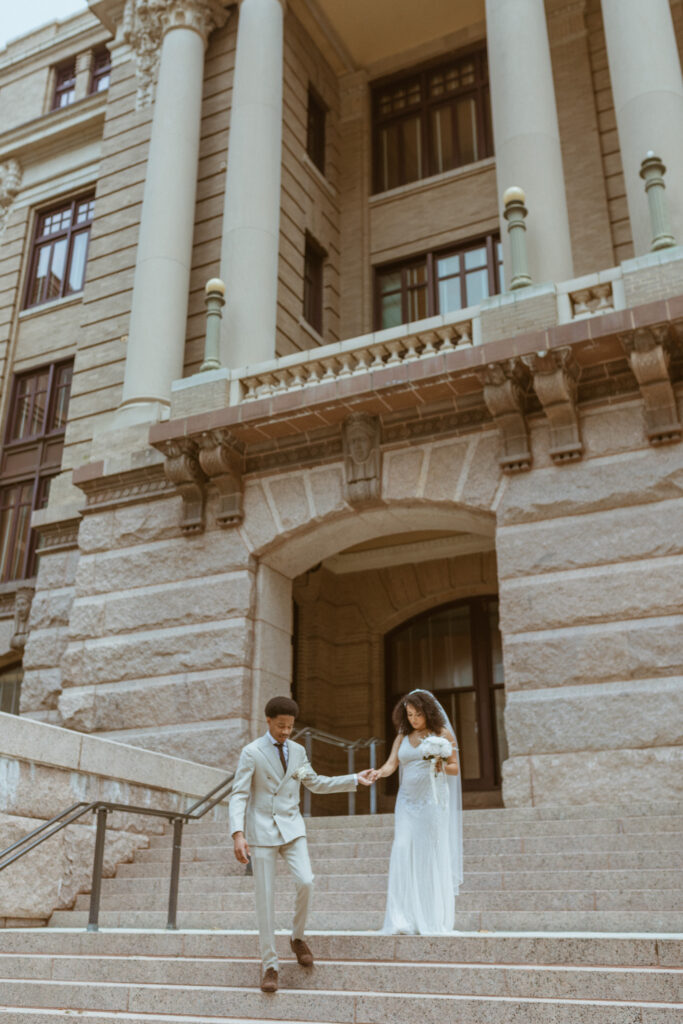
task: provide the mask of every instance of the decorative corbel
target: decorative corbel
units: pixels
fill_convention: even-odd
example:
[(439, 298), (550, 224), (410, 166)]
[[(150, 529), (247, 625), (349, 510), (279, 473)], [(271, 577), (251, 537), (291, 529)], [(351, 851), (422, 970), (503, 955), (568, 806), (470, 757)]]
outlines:
[(381, 475), (382, 455), (380, 443), (381, 430), (379, 417), (364, 413), (352, 413), (344, 422), (342, 428), (342, 444), (344, 460), (344, 488), (346, 501), (352, 505), (361, 505), (378, 501), (381, 496)]
[(197, 456), (198, 450), (196, 443), (191, 438), (180, 438), (159, 443), (155, 445), (166, 455), (164, 470), (167, 478), (176, 488), (182, 499), (182, 512), (180, 526), (182, 532), (188, 534), (204, 531), (204, 515), (206, 478), (199, 464)]
[(14, 201), (20, 189), (22, 177), (22, 169), (18, 160), (12, 158), (0, 165), (0, 238), (3, 233)]
[(523, 386), (524, 370), (516, 360), (510, 360), (506, 363), (497, 363), (491, 364), (478, 374), (483, 387), (484, 400), (498, 430), (502, 447), (502, 451), (499, 460), (503, 472), (510, 473), (528, 470), (531, 466), (531, 456), (526, 422), (523, 409)]
[(579, 369), (568, 346), (560, 349), (523, 356), (522, 360), (532, 373), (534, 388), (544, 410), (550, 426), (550, 456), (555, 464), (578, 460), (582, 457), (583, 449), (576, 406), (576, 398)]
[(200, 466), (213, 487), (218, 491), (219, 501), (216, 519), (220, 527), (236, 526), (243, 520), (243, 454), (232, 435), (227, 431), (217, 429), (203, 432), (198, 439)]
[(29, 635), (29, 620), (32, 603), (35, 591), (35, 587), (20, 586), (16, 592), (14, 610), (14, 631), (8, 645), (15, 650), (23, 650)]
[(669, 371), (670, 351), (670, 335), (669, 324), (651, 328), (640, 328), (619, 337), (628, 357), (631, 369), (638, 383), (643, 401), (647, 437), (651, 444), (658, 445), (681, 440), (682, 430)]

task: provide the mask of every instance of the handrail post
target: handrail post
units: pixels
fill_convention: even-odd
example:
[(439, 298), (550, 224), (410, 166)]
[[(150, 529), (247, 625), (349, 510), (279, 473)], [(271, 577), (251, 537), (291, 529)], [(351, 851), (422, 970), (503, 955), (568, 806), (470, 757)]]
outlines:
[(100, 902), (105, 839), (107, 816), (107, 807), (98, 807), (95, 845), (91, 891), (89, 918), (87, 930), (93, 932), (98, 931), (98, 925)]
[(184, 823), (182, 818), (178, 818), (173, 821), (173, 842), (169, 894), (167, 930), (177, 930), (177, 910), (181, 855), (182, 832)]
[[(309, 789), (304, 786), (304, 793), (303, 802), (304, 808), (303, 813), (305, 818), (311, 817), (311, 793)], [(307, 757), (310, 763), (312, 756), (312, 735), (308, 729), (304, 734), (304, 744)]]
[[(347, 748), (348, 774), (354, 774), (355, 770), (354, 764), (355, 762), (355, 747), (352, 745)], [(348, 805), (349, 815), (355, 815), (356, 796), (355, 791), (350, 791), (348, 794)]]
[[(372, 785), (370, 788), (370, 794), (369, 798), (370, 804), (370, 814), (373, 815), (377, 813), (377, 792), (376, 785)], [(370, 744), (369, 753), (369, 766), (372, 771), (376, 768), (376, 740), (373, 738)]]

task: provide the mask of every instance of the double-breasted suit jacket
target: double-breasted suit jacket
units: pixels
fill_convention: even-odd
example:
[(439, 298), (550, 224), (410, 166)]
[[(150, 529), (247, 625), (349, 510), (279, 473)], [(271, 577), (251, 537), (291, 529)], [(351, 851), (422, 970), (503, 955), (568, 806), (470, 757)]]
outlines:
[(356, 777), (352, 774), (333, 777), (318, 775), (311, 766), (303, 746), (287, 739), (288, 757), (287, 769), (284, 773), (277, 749), (267, 736), (262, 736), (245, 747), (242, 751), (233, 783), (230, 805), (230, 833), (243, 832), (250, 846), (280, 846), (306, 835), (304, 820), (299, 809), (301, 783), (315, 793), (349, 792), (356, 789)]

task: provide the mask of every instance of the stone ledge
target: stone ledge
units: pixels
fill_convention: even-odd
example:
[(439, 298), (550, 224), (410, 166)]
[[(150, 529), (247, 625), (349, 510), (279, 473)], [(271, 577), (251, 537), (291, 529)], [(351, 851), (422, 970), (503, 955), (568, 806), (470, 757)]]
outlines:
[(22, 717), (0, 713), (0, 755), (22, 760), (123, 781), (157, 789), (166, 789), (199, 796), (203, 795), (225, 778), (224, 771), (116, 742), (85, 735)]

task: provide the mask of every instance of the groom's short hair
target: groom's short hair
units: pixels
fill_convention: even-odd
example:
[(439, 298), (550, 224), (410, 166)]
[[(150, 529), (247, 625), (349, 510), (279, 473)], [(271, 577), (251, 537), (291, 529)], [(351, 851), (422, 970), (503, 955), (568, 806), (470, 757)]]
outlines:
[(277, 696), (270, 699), (266, 705), (265, 710), (265, 714), (266, 718), (272, 719), (281, 715), (292, 716), (296, 719), (299, 714), (299, 708), (297, 703), (291, 698), (284, 696)]

